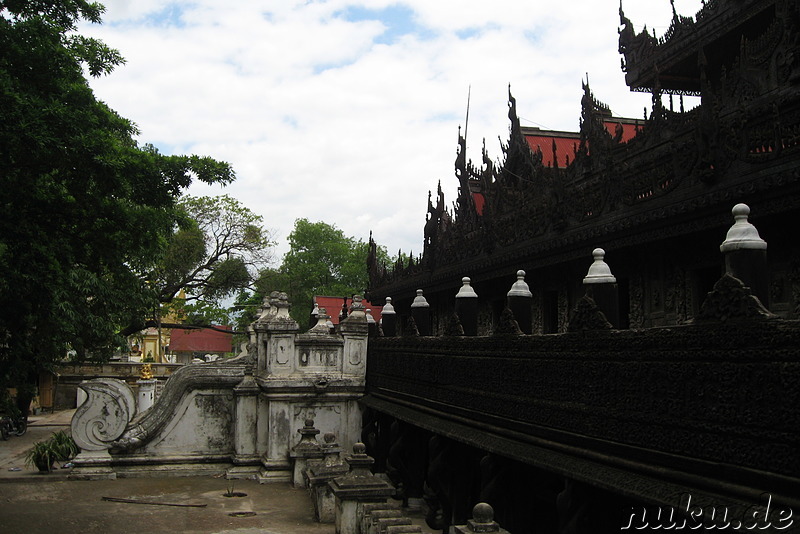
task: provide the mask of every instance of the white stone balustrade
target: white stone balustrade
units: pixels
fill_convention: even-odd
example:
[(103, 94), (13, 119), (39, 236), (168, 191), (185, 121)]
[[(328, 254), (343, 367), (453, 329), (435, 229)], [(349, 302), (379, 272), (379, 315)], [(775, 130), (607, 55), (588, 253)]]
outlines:
[(257, 478), (261, 481), (289, 481), (292, 477), (290, 451), (297, 443), (295, 430), (308, 419), (313, 419), (322, 431), (335, 433), (345, 450), (352, 448), (360, 435), (361, 411), (357, 401), (364, 393), (368, 328), (366, 315), (358, 299), (350, 315), (340, 326), (341, 334), (330, 334), (327, 328), (300, 334), (298, 325), (289, 315), (290, 304), (285, 294), (273, 292), (262, 306), (260, 315), (251, 326), (247, 353), (234, 359), (185, 366), (175, 371), (167, 382), (161, 395), (149, 409), (137, 413), (135, 396), (124, 382), (107, 379), (83, 383), (89, 398), (76, 412), (72, 422), (73, 434), (84, 452), (77, 465), (103, 465), (109, 477), (115, 472), (155, 473), (169, 466), (187, 473), (201, 474), (225, 468), (231, 478)]

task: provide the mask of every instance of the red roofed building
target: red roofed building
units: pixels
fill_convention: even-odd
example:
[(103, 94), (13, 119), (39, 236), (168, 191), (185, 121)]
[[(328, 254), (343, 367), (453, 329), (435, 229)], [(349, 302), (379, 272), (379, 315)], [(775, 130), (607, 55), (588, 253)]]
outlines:
[[(345, 303), (349, 313), (349, 309), (352, 303), (352, 298), (348, 297), (324, 296), (314, 296), (313, 303), (315, 307), (324, 308), (330, 317), (331, 322), (335, 325), (339, 325), (339, 316)], [(361, 300), (364, 307), (371, 310), (371, 314), (375, 321), (379, 323), (383, 306), (375, 306), (366, 300)]]
[(189, 363), (195, 358), (203, 359), (206, 355), (210, 354), (222, 357), (233, 351), (231, 326), (219, 326), (214, 328), (229, 331), (225, 332), (219, 330), (206, 328), (192, 329), (172, 329), (170, 338), (169, 353), (175, 355), (175, 363)]
[[(521, 131), (533, 152), (540, 152), (542, 156), (542, 165), (552, 167), (555, 160), (557, 168), (566, 168), (570, 161), (574, 160), (576, 150), (580, 143), (580, 133), (548, 130), (542, 130), (537, 127), (521, 127)], [(603, 122), (607, 130), (612, 136), (619, 137), (620, 142), (626, 142), (635, 137), (644, 122), (636, 119), (608, 117)]]
[[(581, 142), (581, 133), (555, 130), (543, 130), (537, 127), (526, 127), (520, 126), (521, 133), (532, 153), (541, 156), (542, 167), (563, 169), (567, 168), (574, 159)], [(615, 141), (619, 143), (626, 143), (635, 137), (643, 127), (645, 120), (617, 117), (613, 117), (607, 108), (599, 106), (597, 111), (602, 117), (602, 124)], [(486, 201), (484, 191), (485, 183), (473, 178), (464, 181), (466, 186), (470, 193), (475, 212), (479, 216), (483, 215)], [(479, 174), (478, 170), (472, 167), (472, 161), (467, 166), (464, 154), (466, 147), (464, 143), (458, 161), (465, 167), (469, 167), (473, 175)], [(587, 156), (591, 150), (590, 143), (586, 139), (586, 150)], [(484, 163), (486, 163), (486, 155), (484, 146)]]

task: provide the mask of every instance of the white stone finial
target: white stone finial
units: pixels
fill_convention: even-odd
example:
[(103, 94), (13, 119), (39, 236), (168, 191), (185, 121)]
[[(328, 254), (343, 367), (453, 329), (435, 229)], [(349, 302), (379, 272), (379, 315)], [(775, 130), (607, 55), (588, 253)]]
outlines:
[(349, 309), (351, 313), (359, 311), (362, 312), (364, 311), (365, 307), (363, 303), (363, 297), (360, 295), (353, 295), (350, 307)]
[(586, 276), (583, 280), (583, 284), (616, 283), (616, 278), (612, 275), (609, 265), (604, 261), (605, 251), (601, 248), (597, 248), (593, 250), (594, 263), (590, 267)]
[(760, 236), (755, 226), (751, 224), (748, 220), (750, 209), (746, 204), (741, 203), (734, 206), (732, 211), (735, 221), (727, 233), (725, 241), (720, 246), (720, 251), (723, 253), (739, 250), (767, 250), (767, 243)]
[(385, 304), (382, 309), (382, 316), (385, 315), (392, 315), (396, 314), (396, 313), (392, 304), (392, 297), (386, 297), (385, 300)]
[(309, 333), (320, 334), (329, 334), (329, 328), (328, 323), (330, 323), (326, 308), (319, 308), (318, 310), (317, 321), (316, 325), (309, 330)]
[(462, 286), (457, 293), (456, 298), (477, 298), (478, 296), (470, 284), (471, 284), (471, 279), (468, 277), (462, 277)]
[(284, 292), (278, 292), (277, 299), (277, 303), (272, 306), (276, 309), (275, 315), (277, 319), (289, 319), (290, 317), (289, 313), (291, 306), (288, 298), (288, 294)]
[(423, 289), (416, 289), (416, 296), (411, 304), (411, 308), (427, 308), (430, 306), (429, 304), (423, 295)]
[(371, 312), (372, 312), (371, 308), (367, 308), (365, 311), (366, 318), (368, 324), (373, 324), (376, 322)]
[(265, 295), (260, 306), (258, 315), (257, 320), (267, 320), (273, 315), (274, 315), (276, 310), (273, 309), (270, 303), (270, 295)]
[(488, 503), (478, 503), (473, 509), (473, 518), (467, 522), (467, 528), (462, 530), (460, 527), (456, 527), (457, 532), (473, 532), (490, 533), (494, 532), (498, 533), (507, 531), (500, 528), (497, 522), (494, 521), (494, 510)]
[(531, 298), (532, 294), (527, 283), (525, 281), (525, 276), (526, 274), (524, 270), (517, 270), (517, 279), (510, 289), (507, 294), (508, 297), (522, 297)]

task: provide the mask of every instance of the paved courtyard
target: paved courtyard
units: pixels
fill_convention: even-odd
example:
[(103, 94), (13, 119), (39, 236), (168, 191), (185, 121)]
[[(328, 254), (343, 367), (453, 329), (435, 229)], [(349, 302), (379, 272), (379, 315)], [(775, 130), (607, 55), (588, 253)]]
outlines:
[[(46, 439), (55, 431), (68, 429), (73, 410), (31, 417), (28, 433), (21, 437), (11, 436), (8, 441), (0, 441), (0, 531), (4, 534), (106, 534), (136, 532), (159, 533), (219, 534), (232, 533), (255, 534), (333, 534), (336, 528), (331, 524), (320, 524), (314, 521), (312, 504), (307, 492), (282, 483), (262, 484), (247, 480), (228, 481), (223, 476), (147, 478), (123, 478), (115, 480), (79, 481), (67, 479), (68, 469), (58, 469), (52, 473), (43, 475), (24, 465), (24, 453), (34, 442)], [(185, 505), (206, 505), (201, 507), (171, 506), (107, 501), (104, 497)], [(232, 487), (233, 493), (246, 494), (238, 497), (225, 497)], [(418, 516), (413, 521), (424, 528), (424, 522)]]
[[(46, 440), (54, 431), (68, 430), (74, 409), (52, 414), (31, 416), (28, 432), (22, 437), (11, 436), (8, 441), (0, 441), (0, 531), (4, 534), (119, 533), (140, 531), (154, 533), (236, 533), (294, 534), (307, 533), (332, 534), (335, 530), (334, 525), (322, 525), (314, 521), (312, 504), (305, 490), (295, 490), (287, 484), (271, 484), (261, 485), (254, 481), (229, 481), (220, 476), (169, 478), (135, 478), (93, 481), (66, 480), (69, 469), (58, 469), (50, 474), (40, 474), (24, 464), (25, 451), (36, 441)], [(205, 504), (204, 508), (124, 503), (105, 501), (104, 497), (178, 504)], [(240, 497), (225, 497), (232, 484), (234, 493), (247, 494)]]
[[(336, 531), (332, 524), (325, 525), (314, 522), (312, 503), (304, 490), (295, 490), (287, 484), (259, 484), (254, 481), (236, 481), (233, 492), (247, 494), (241, 497), (226, 497), (230, 482), (223, 478), (205, 477), (186, 477), (182, 478), (145, 478), (91, 481), (48, 480), (0, 483), (0, 522), (4, 533), (36, 534), (69, 533), (118, 533), (137, 532), (160, 533), (199, 533), (332, 534)], [(206, 505), (202, 507), (186, 507), (140, 504), (105, 501), (104, 497), (177, 504)]]

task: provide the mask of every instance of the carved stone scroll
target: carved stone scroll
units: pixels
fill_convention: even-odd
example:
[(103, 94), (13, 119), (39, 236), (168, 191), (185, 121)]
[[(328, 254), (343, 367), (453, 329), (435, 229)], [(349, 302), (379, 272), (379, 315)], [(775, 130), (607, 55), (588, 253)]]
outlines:
[(121, 436), (136, 412), (136, 399), (131, 389), (121, 380), (110, 378), (98, 378), (83, 382), (78, 386), (87, 393), (87, 399), (77, 410), (71, 422), (71, 430), (72, 436), (78, 446), (85, 451), (101, 451), (111, 448), (111, 443)]

